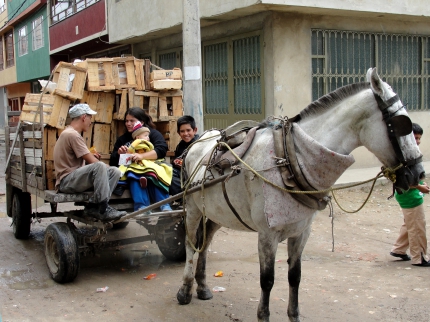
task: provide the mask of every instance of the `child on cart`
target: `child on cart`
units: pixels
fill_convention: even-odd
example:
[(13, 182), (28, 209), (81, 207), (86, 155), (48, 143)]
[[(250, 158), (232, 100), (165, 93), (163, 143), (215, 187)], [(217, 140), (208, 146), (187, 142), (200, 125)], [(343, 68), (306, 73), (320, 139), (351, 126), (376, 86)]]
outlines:
[(181, 140), (177, 146), (175, 150), (175, 154), (172, 160), (173, 170), (173, 176), (169, 191), (170, 195), (174, 195), (182, 192), (181, 185), (181, 168), (185, 150), (194, 142), (199, 138), (195, 121), (193, 117), (189, 115), (184, 115), (177, 120), (177, 132), (181, 138)]
[[(164, 160), (159, 160), (153, 161), (144, 159), (129, 163), (132, 158), (132, 155), (136, 153), (142, 153), (152, 151), (154, 148), (152, 144), (149, 140), (150, 129), (146, 127), (142, 126), (141, 122), (137, 121), (133, 127), (132, 138), (135, 140), (128, 146), (128, 154), (123, 155), (127, 164), (123, 164), (119, 166), (122, 175), (119, 184), (126, 184), (128, 180), (138, 180), (141, 188), (146, 189), (148, 180), (150, 180), (157, 187), (164, 192), (165, 198), (167, 198), (172, 179), (172, 167), (164, 162)], [(162, 211), (170, 211), (171, 209), (169, 204), (165, 204), (160, 207)], [(135, 205), (135, 211), (150, 205), (142, 205)], [(157, 202), (163, 200), (155, 200)]]

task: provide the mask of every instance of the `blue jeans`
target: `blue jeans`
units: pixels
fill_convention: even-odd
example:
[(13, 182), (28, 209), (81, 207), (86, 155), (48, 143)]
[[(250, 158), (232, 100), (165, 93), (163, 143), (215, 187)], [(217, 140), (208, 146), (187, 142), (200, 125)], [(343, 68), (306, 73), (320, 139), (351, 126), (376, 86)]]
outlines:
[(142, 208), (148, 207), (152, 201), (154, 203), (164, 200), (169, 197), (169, 193), (162, 189), (156, 186), (149, 180), (148, 180), (146, 189), (141, 188), (139, 181), (134, 179), (129, 179), (128, 181), (130, 190), (134, 203), (134, 212)]

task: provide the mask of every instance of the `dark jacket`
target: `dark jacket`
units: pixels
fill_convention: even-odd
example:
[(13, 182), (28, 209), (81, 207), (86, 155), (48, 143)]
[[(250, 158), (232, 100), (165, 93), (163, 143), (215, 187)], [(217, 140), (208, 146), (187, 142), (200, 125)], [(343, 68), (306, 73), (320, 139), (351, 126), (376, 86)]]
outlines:
[[(155, 152), (157, 153), (157, 159), (161, 159), (165, 157), (168, 149), (168, 146), (162, 134), (158, 131), (154, 129), (150, 128), (150, 133), (149, 138), (154, 147)], [(109, 165), (118, 167), (119, 159), (118, 149), (124, 145), (129, 146), (133, 140), (132, 136), (130, 132), (126, 132), (126, 133), (119, 137), (116, 142), (112, 153), (110, 157)]]
[(194, 142), (197, 140), (198, 140), (199, 136), (197, 133), (190, 142), (186, 142), (182, 140), (180, 141), (175, 150), (174, 158), (172, 158), (171, 162), (174, 167), (179, 168), (180, 168), (173, 163), (174, 159), (175, 159), (181, 156), (186, 149)]

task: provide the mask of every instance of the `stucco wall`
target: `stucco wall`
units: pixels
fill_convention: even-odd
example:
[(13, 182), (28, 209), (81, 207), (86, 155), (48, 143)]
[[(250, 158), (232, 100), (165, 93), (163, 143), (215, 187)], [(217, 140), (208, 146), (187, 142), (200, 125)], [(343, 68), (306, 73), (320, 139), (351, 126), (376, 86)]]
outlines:
[[(379, 32), (430, 35), (429, 23), (411, 23), (383, 18), (379, 19), (349, 18), (333, 16), (321, 16), (295, 15), (279, 13), (273, 13), (273, 34), (274, 88), (274, 105), (278, 106), (283, 103), (283, 113), (289, 116), (293, 116), (310, 103), (312, 85), (311, 74), (311, 29), (314, 28)], [(353, 152), (356, 162), (352, 167), (358, 168), (378, 166), (380, 162), (369, 152), (364, 148), (359, 148)], [(428, 135), (430, 141), (430, 111), (409, 112), (412, 121), (420, 124)], [(425, 134), (420, 148), (424, 155), (424, 160), (430, 160), (430, 144), (425, 144)]]

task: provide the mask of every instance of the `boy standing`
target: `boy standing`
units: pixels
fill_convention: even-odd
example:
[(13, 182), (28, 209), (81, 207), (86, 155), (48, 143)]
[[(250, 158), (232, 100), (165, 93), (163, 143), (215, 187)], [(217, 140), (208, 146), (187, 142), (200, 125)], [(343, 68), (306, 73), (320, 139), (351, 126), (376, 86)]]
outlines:
[(197, 129), (194, 118), (189, 115), (184, 115), (177, 120), (177, 132), (181, 138), (181, 140), (175, 150), (175, 155), (172, 161), (173, 169), (173, 176), (171, 185), (169, 191), (170, 195), (175, 195), (182, 192), (180, 179), (181, 175), (180, 173), (183, 159), (182, 155), (187, 148), (200, 137), (197, 133)]
[[(421, 181), (416, 187), (412, 187), (407, 191), (400, 194), (396, 192), (395, 197), (402, 209), (404, 217), (404, 222), (400, 230), (400, 234), (395, 243), (390, 253), (391, 256), (398, 257), (405, 261), (408, 261), (412, 259), (412, 265), (426, 267), (430, 267), (430, 263), (427, 254), (426, 222), (424, 213), (423, 200), (424, 193), (428, 194), (430, 190), (428, 184)], [(413, 131), (417, 145), (419, 145), (424, 130), (417, 124), (413, 122)], [(411, 256), (406, 255), (406, 251), (409, 247)]]

